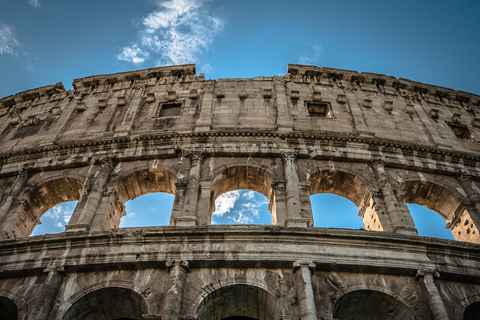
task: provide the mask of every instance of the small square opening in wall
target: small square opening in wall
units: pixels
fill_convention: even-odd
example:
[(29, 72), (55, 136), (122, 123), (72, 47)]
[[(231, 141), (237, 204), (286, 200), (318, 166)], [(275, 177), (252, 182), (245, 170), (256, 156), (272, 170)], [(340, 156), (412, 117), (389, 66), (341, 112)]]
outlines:
[(330, 104), (327, 102), (307, 102), (307, 109), (310, 117), (318, 117), (331, 118), (331, 111)]
[(459, 124), (448, 123), (448, 124), (457, 138), (470, 141), (477, 142), (477, 141), (475, 137), (470, 131), (467, 126)]
[(161, 105), (161, 106), (159, 114), (159, 117), (173, 117), (180, 116), (181, 112), (182, 103), (165, 103)]

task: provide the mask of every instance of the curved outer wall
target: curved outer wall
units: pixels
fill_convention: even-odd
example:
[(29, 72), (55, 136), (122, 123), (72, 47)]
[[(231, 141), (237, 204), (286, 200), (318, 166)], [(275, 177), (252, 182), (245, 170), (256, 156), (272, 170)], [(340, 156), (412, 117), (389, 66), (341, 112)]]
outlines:
[[(0, 309), (7, 319), (220, 319), (232, 316), (246, 316), (258, 319), (348, 319), (362, 313), (365, 319), (473, 319), (480, 314), (480, 224), (480, 147), (480, 96), (382, 75), (291, 64), (285, 76), (208, 80), (196, 75), (194, 64), (90, 77), (73, 80), (74, 90), (65, 91), (62, 84), (30, 90), (0, 100), (0, 240)], [(212, 226), (210, 222), (216, 198), (224, 192), (246, 188), (264, 194), (270, 202), (273, 226)], [(150, 192), (166, 192), (176, 195), (169, 226), (118, 229), (125, 202)], [(314, 228), (309, 195), (328, 192), (346, 197), (357, 205), (366, 230)], [(416, 203), (434, 209), (446, 222), (457, 241), (419, 237), (406, 203)], [(64, 234), (28, 237), (48, 208), (68, 200), (79, 200)]]

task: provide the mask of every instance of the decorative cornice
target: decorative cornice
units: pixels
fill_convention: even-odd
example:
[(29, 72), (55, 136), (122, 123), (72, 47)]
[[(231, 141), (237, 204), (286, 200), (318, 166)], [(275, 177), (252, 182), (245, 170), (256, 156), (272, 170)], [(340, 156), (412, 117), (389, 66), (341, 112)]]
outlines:
[[(0, 153), (0, 165), (15, 162), (38, 160), (39, 154), (45, 153), (41, 157), (54, 157), (61, 152), (68, 151), (78, 153), (77, 148), (89, 148), (84, 152), (96, 152), (91, 149), (97, 149), (103, 153), (118, 149), (120, 144), (122, 150), (126, 148), (138, 148), (137, 144), (143, 141), (152, 141), (155, 145), (159, 142), (170, 148), (177, 141), (179, 145), (182, 139), (201, 138), (234, 137), (242, 138), (247, 137), (255, 137), (280, 140), (297, 139), (338, 143), (351, 143), (359, 145), (363, 144), (377, 147), (382, 150), (383, 155), (388, 153), (388, 148), (396, 149), (400, 149), (404, 155), (412, 153), (417, 157), (431, 158), (436, 155), (443, 157), (450, 157), (453, 162), (457, 162), (462, 161), (466, 165), (476, 166), (480, 161), (480, 157), (472, 153), (439, 149), (434, 147), (386, 139), (362, 137), (346, 134), (336, 134), (324, 132), (318, 132), (314, 133), (306, 132), (297, 132), (285, 133), (266, 131), (261, 132), (247, 131), (228, 132), (210, 131), (211, 132), (166, 133), (134, 136), (130, 138), (115, 138), (89, 141), (85, 140), (81, 141), (61, 142), (47, 146), (37, 147), (15, 151)], [(394, 161), (395, 157), (391, 157), (389, 164), (394, 165)], [(299, 158), (306, 155), (299, 154)]]

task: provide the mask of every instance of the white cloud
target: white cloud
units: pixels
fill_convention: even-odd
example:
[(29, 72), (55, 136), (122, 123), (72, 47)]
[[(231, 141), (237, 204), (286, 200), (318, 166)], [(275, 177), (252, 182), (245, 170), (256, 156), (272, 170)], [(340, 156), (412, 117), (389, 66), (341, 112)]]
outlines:
[(203, 64), (200, 68), (201, 73), (207, 74), (212, 72), (213, 70), (213, 69), (210, 64), (206, 63), (207, 64)]
[(253, 199), (255, 195), (255, 192), (253, 191), (248, 191), (244, 193), (243, 196), (248, 199)]
[(144, 52), (139, 48), (135, 45), (131, 46), (133, 47), (125, 47), (122, 52), (122, 53), (118, 55), (117, 59), (137, 64), (143, 63), (148, 56), (148, 52)]
[(230, 210), (235, 207), (235, 203), (240, 197), (240, 191), (231, 191), (233, 192), (228, 192), (223, 194), (216, 199), (215, 204), (216, 210), (213, 214), (218, 216), (222, 216), (226, 213), (231, 211)]
[(239, 211), (239, 213), (238, 218), (233, 218), (234, 222), (240, 224), (250, 224), (254, 221), (252, 217), (248, 215), (244, 214), (246, 213), (242, 211)]
[(9, 54), (14, 55), (16, 54), (16, 50), (19, 46), (19, 43), (15, 37), (13, 33), (13, 29), (12, 27), (5, 24), (0, 23), (0, 55), (5, 54)]
[(299, 62), (300, 64), (311, 65), (318, 63), (319, 60), (323, 49), (320, 45), (313, 45), (312, 47), (313, 51), (306, 55), (302, 55), (299, 59)]
[(144, 62), (150, 55), (157, 58), (156, 65), (165, 65), (195, 63), (203, 52), (209, 48), (214, 38), (223, 27), (224, 20), (211, 14), (207, 9), (206, 4), (212, 0), (156, 0), (158, 9), (146, 16), (143, 20), (144, 29), (140, 31), (140, 38), (138, 42), (128, 47), (124, 48), (122, 53), (118, 55), (117, 59), (131, 62), (137, 64)]
[(35, 8), (39, 8), (41, 6), (41, 2), (38, 0), (29, 0), (29, 2), (28, 3)]
[(50, 209), (45, 213), (45, 216), (50, 218), (54, 220), (55, 221), (55, 225), (59, 226), (63, 226), (64, 224), (68, 224), (69, 221), (72, 215), (74, 209), (69, 208), (67, 204), (61, 204), (57, 205)]

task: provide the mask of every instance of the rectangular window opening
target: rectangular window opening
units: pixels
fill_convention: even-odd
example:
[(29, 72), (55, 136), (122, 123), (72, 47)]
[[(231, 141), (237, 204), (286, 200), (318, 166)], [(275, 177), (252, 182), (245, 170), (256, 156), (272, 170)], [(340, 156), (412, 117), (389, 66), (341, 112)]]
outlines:
[(159, 117), (175, 117), (180, 116), (182, 104), (180, 103), (166, 103), (161, 105), (161, 108), (159, 113)]
[(307, 109), (310, 117), (318, 117), (331, 118), (331, 111), (330, 104), (327, 102), (307, 102)]
[(448, 123), (448, 124), (457, 138), (469, 141), (477, 142), (476, 138), (475, 137), (470, 131), (467, 126), (462, 125), (458, 124)]

